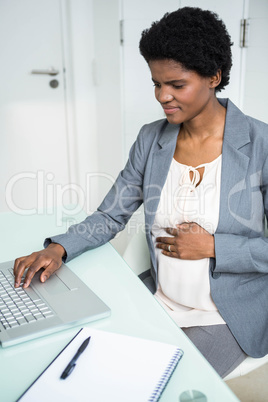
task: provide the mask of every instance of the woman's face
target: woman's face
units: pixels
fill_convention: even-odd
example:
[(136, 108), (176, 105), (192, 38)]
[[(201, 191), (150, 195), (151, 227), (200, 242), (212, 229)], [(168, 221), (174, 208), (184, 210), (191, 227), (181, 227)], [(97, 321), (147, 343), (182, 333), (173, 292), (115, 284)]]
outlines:
[(163, 60), (151, 61), (149, 63), (150, 69), (155, 88), (155, 96), (162, 107), (170, 124), (178, 124), (192, 121), (202, 115), (210, 101), (215, 99), (215, 86), (212, 77), (203, 77), (191, 70), (187, 70), (179, 63), (168, 59)]

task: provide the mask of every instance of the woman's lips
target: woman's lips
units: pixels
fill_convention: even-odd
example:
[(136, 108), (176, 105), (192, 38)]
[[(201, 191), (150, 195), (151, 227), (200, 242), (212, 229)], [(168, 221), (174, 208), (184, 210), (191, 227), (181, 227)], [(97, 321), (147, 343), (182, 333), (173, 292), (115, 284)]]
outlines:
[(167, 114), (172, 114), (178, 111), (179, 109), (179, 107), (163, 107), (164, 112)]

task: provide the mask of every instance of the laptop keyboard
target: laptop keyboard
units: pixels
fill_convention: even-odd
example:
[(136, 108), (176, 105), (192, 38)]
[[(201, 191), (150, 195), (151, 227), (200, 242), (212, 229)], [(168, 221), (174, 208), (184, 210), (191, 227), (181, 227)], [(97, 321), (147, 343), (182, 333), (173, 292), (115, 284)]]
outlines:
[(54, 314), (49, 307), (36, 293), (33, 289), (27, 287), (27, 291), (21, 287), (17, 288), (14, 287), (14, 276), (11, 274), (7, 274), (0, 270), (0, 322), (6, 330), (23, 325), (27, 324), (34, 321), (41, 320), (54, 316)]

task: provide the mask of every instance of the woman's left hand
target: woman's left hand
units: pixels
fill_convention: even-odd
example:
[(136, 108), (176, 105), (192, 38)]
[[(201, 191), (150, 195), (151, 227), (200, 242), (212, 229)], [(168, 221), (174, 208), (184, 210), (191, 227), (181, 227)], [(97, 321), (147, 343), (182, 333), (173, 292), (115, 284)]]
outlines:
[(184, 223), (177, 225), (177, 228), (166, 228), (166, 232), (173, 237), (159, 237), (155, 239), (157, 243), (156, 247), (162, 249), (162, 253), (167, 256), (175, 258), (191, 260), (203, 259), (204, 258), (215, 257), (214, 235), (212, 235), (199, 225), (193, 222), (188, 223)]

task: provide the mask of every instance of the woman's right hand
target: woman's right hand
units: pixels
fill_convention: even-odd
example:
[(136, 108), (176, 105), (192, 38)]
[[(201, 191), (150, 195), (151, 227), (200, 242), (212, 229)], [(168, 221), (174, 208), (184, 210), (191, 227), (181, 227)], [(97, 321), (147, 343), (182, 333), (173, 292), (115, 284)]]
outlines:
[(35, 252), (28, 256), (17, 258), (15, 261), (13, 270), (15, 278), (15, 288), (20, 286), (22, 277), (26, 269), (27, 271), (24, 280), (23, 287), (26, 288), (30, 285), (32, 279), (36, 272), (43, 268), (44, 270), (40, 276), (40, 281), (45, 282), (62, 264), (62, 258), (66, 252), (63, 246), (55, 243), (51, 243), (47, 248), (42, 250), (38, 252)]

